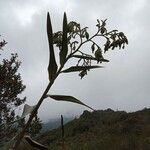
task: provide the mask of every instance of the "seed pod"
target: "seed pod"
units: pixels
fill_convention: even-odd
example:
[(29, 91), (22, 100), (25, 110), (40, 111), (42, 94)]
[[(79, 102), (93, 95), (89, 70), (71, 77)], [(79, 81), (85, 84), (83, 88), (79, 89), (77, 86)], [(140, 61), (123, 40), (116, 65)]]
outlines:
[(84, 70), (80, 72), (79, 75), (81, 78), (82, 79), (86, 74), (87, 76), (87, 70)]
[(85, 36), (88, 41), (89, 38), (89, 33), (87, 32), (85, 32)]
[(96, 50), (95, 55), (96, 60), (97, 58), (97, 63), (100, 62), (101, 59), (103, 59), (102, 52), (100, 48)]
[(95, 44), (93, 43), (91, 47), (92, 51), (92, 54), (94, 52), (95, 48)]
[(106, 32), (106, 28), (104, 27), (102, 27), (101, 30), (101, 34), (104, 34)]

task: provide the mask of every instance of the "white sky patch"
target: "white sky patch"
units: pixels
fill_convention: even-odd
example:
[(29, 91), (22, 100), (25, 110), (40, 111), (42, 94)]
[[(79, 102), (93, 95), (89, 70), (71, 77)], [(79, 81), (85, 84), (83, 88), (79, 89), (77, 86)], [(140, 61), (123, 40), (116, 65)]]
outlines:
[(137, 14), (135, 13), (139, 13), (138, 12), (142, 10), (140, 9), (143, 9), (146, 4), (146, 0), (133, 0), (135, 1), (131, 1), (130, 5), (126, 5), (128, 6), (128, 11), (129, 9), (130, 15), (128, 16), (133, 16)]
[[(148, 0), (128, 0), (124, 1), (116, 0), (109, 0), (106, 2), (98, 0), (94, 1), (86, 0), (41, 0), (33, 1), (35, 0), (23, 1), (18, 0), (12, 1), (8, 0), (0, 1), (0, 5), (1, 11), (0, 15), (1, 21), (0, 28), (2, 37), (8, 41), (8, 46), (4, 49), (11, 49), (14, 53), (14, 49), (19, 54), (19, 58), (22, 62), (21, 68), (22, 72), (18, 71), (21, 73), (24, 83), (27, 87), (23, 95), (27, 96), (27, 104), (34, 105), (40, 97), (46, 86), (48, 81), (47, 65), (48, 61), (48, 43), (46, 33), (46, 15), (49, 10), (50, 13), (54, 31), (57, 31), (62, 28), (63, 14), (66, 10), (68, 21), (74, 20), (81, 23), (82, 26), (89, 26), (90, 34), (95, 33), (97, 28), (95, 27), (96, 19), (108, 19), (107, 24), (108, 29), (118, 29), (119, 31), (123, 31), (129, 40), (129, 46), (127, 46), (125, 50), (119, 51), (110, 51), (105, 55), (107, 59), (111, 58), (109, 63), (104, 65), (105, 69), (90, 71), (83, 81), (79, 79), (77, 73), (68, 75), (61, 76), (56, 82), (50, 92), (57, 94), (66, 94), (74, 96), (82, 100), (87, 104), (98, 109), (105, 109), (109, 107), (113, 109), (119, 108), (121, 110), (133, 111), (150, 106), (149, 93), (150, 86), (149, 81), (150, 71), (148, 66), (149, 64), (149, 50), (150, 44), (149, 40), (150, 38), (148, 33), (150, 20), (149, 22), (150, 5)], [(47, 100), (42, 106), (40, 115), (42, 120), (44, 118), (46, 119), (61, 114), (66, 114), (65, 112), (73, 113), (82, 112), (81, 108), (73, 104), (59, 103)]]
[(24, 7), (26, 8), (19, 7), (21, 8), (17, 8), (13, 11), (15, 11), (16, 18), (20, 21), (19, 22), (22, 26), (26, 26), (27, 24), (31, 24), (32, 20), (32, 16), (38, 12), (38, 8), (34, 7)]

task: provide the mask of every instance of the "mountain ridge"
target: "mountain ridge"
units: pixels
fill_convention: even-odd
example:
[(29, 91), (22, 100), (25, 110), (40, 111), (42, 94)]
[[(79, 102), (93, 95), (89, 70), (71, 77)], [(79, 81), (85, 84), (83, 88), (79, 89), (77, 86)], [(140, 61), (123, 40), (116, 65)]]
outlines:
[(115, 111), (111, 109), (92, 111), (94, 112), (84, 111), (80, 117), (73, 120), (69, 122), (64, 125), (64, 132), (65, 134), (62, 140), (61, 133), (61, 127), (44, 133), (37, 137), (36, 140), (41, 143), (50, 147), (50, 149), (57, 150), (62, 149), (62, 144), (65, 150), (100, 150), (98, 149), (105, 150), (131, 150), (129, 149), (136, 150), (149, 150), (150, 144), (150, 108), (146, 108), (139, 111), (126, 113), (125, 111)]

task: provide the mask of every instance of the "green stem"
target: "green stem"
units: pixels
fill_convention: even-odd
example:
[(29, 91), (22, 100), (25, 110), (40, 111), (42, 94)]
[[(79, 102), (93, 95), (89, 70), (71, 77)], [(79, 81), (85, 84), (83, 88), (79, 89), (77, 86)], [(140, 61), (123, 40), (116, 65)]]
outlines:
[[(56, 78), (57, 78), (61, 71), (64, 66), (63, 64), (59, 69), (55, 76), (55, 78), (51, 81), (49, 83), (47, 86), (47, 87), (42, 95), (34, 109), (31, 114), (25, 126), (22, 130), (17, 137), (17, 140), (15, 144), (14, 145), (13, 150), (17, 150), (19, 145), (20, 145), (20, 143), (25, 134), (26, 131), (29, 127), (33, 119), (36, 115), (38, 111), (38, 110), (46, 96), (48, 92), (52, 86)], [(66, 63), (65, 61), (64, 65)]]
[(14, 150), (18, 150), (17, 149), (21, 141), (24, 136), (26, 131), (29, 127), (33, 119), (37, 113), (38, 110), (43, 101), (44, 100), (47, 93), (53, 84), (53, 82), (50, 82), (47, 87), (40, 99), (37, 104), (35, 108), (32, 112), (30, 116), (28, 121), (25, 126), (19, 134), (17, 138), (17, 140), (13, 148)]

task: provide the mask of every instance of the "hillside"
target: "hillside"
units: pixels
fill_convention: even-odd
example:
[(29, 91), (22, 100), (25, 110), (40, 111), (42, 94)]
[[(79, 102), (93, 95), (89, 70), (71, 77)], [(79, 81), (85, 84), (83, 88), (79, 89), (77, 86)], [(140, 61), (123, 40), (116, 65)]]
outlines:
[[(64, 148), (67, 150), (149, 150), (150, 146), (150, 109), (146, 109), (139, 111), (131, 113), (127, 113), (123, 111), (114, 111), (110, 109), (105, 110), (100, 110), (92, 112), (85, 111), (79, 118), (71, 121), (64, 126), (65, 133), (64, 140)], [(50, 149), (57, 150), (62, 149), (61, 127), (47, 132), (39, 136), (36, 140), (45, 145), (49, 146)]]

